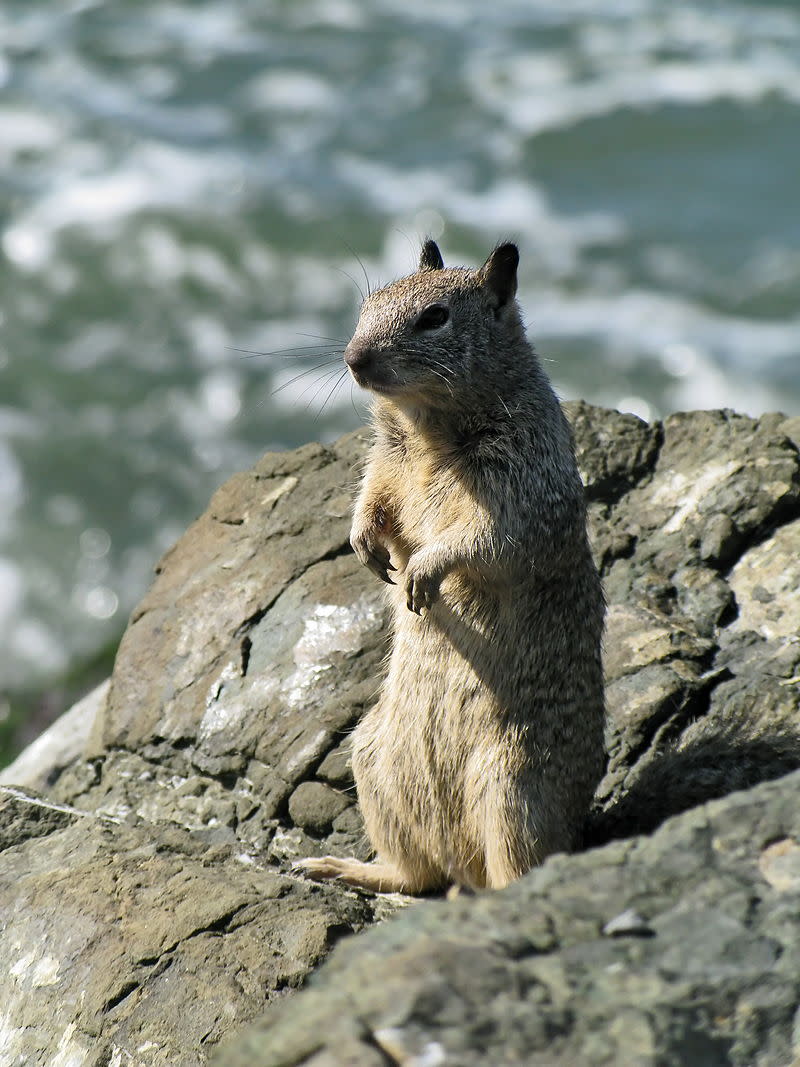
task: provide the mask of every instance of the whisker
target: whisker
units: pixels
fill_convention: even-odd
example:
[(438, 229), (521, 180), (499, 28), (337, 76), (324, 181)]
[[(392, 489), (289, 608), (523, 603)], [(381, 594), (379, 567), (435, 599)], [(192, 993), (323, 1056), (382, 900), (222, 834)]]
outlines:
[(353, 388), (353, 382), (351, 379), (350, 388), (350, 398), (351, 406), (357, 418), (363, 419), (363, 414), (358, 411), (355, 404)]
[(263, 357), (281, 355), (290, 357), (302, 358), (303, 354), (317, 350), (327, 350), (334, 351), (337, 345), (329, 344), (324, 345), (295, 346), (288, 348), (269, 351), (262, 351), (239, 348), (227, 346), (226, 350), (245, 354), (242, 358), (252, 358), (258, 356)]
[(443, 368), (440, 370), (434, 370), (435, 375), (439, 375), (439, 378), (444, 378), (445, 381), (452, 383), (453, 378), (449, 370), (450, 368), (445, 366), (444, 363), (439, 363), (435, 360), (430, 361), (437, 366)]
[(448, 366), (439, 360), (432, 360), (435, 364), (441, 368), (444, 373), (449, 373), (452, 380), (452, 368)]
[(331, 341), (341, 345), (345, 345), (349, 342), (345, 340), (337, 338), (327, 337), (324, 335), (317, 335), (309, 333), (303, 333), (301, 332), (296, 335), (298, 336), (310, 338), (315, 338), (321, 340)]
[(339, 375), (317, 414), (316, 419), (321, 418), (325, 408), (339, 390), (348, 372), (346, 367), (343, 372)]
[(412, 255), (417, 254), (418, 256), (417, 248), (411, 240), (411, 239), (405, 231), (399, 227), (394, 227), (394, 230), (405, 238), (408, 243), (412, 253)]
[[(328, 384), (334, 376), (340, 373), (337, 367), (334, 371), (330, 371), (321, 376), (321, 382), (316, 390), (312, 395), (310, 399), (303, 409), (307, 412), (314, 402), (319, 394)], [(307, 388), (312, 388), (315, 383), (313, 383)]]
[(432, 363), (441, 368), (441, 371), (437, 371), (432, 368), (432, 372), (443, 380), (447, 386), (451, 396), (455, 395), (454, 394), (452, 386), (453, 379), (452, 370), (440, 361), (436, 360), (431, 360)]
[[(312, 367), (307, 368), (291, 378), (270, 392), (269, 396), (275, 396), (284, 389), (298, 381), (303, 377), (313, 372), (322, 370), (327, 367), (332, 366), (332, 360), (327, 360)], [(336, 364), (338, 365), (339, 361), (337, 357)]]
[(372, 292), (366, 269), (362, 260), (353, 247), (346, 241), (345, 245), (356, 259), (360, 266), (364, 277), (368, 296), (372, 296)]
[(435, 370), (431, 368), (432, 373), (440, 378), (445, 384), (451, 396), (453, 395), (453, 391), (451, 382), (440, 372)]
[(367, 417), (367, 413), (364, 411), (359, 411), (355, 406), (355, 402), (353, 390), (353, 386), (355, 383), (351, 378), (350, 383), (350, 406), (353, 410), (355, 417), (361, 419), (363, 422)]
[(315, 393), (311, 398), (308, 403), (304, 405), (303, 410), (306, 413), (313, 402), (314, 398), (317, 394), (331, 379), (337, 371), (333, 370), (321, 375), (310, 382), (300, 391), (295, 399), (299, 400), (304, 396), (312, 389), (316, 386), (318, 387)]
[(509, 417), (511, 417), (511, 413), (503, 397), (499, 393), (495, 392), (495, 395)]
[(358, 282), (348, 272), (343, 269), (338, 267), (334, 267), (335, 270), (350, 280), (356, 288), (360, 295), (362, 303), (365, 301), (364, 293)]

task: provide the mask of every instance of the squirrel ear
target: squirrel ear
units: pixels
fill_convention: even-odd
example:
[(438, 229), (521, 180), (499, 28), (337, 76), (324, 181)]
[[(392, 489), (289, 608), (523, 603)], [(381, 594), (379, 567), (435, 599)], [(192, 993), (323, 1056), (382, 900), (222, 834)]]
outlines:
[(445, 266), (439, 249), (436, 242), (429, 238), (423, 243), (419, 263), (419, 271), (440, 270)]
[(512, 243), (505, 243), (495, 248), (479, 271), (482, 283), (491, 290), (497, 301), (497, 311), (514, 297), (517, 287), (517, 269), (519, 261), (519, 253), (516, 245)]

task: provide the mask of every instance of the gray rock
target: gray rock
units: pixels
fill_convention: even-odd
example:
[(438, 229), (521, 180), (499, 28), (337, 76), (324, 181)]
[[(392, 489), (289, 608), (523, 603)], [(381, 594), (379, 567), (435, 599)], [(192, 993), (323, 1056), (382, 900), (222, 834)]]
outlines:
[(369, 907), (354, 894), (310, 885), (263, 868), (237, 849), (209, 844), (180, 828), (127, 827), (83, 813), (54, 808), (46, 830), (41, 815), (48, 803), (16, 791), (0, 790), (0, 839), (15, 825), (13, 842), (2, 854), (0, 868), (3, 967), (0, 976), (0, 1057), (4, 1064), (150, 1064), (160, 1067), (199, 1067), (222, 1034), (252, 1019), (274, 998), (299, 985), (342, 933), (358, 928), (372, 915)]
[(733, 567), (728, 578), (729, 585), (739, 607), (738, 615), (731, 626), (731, 632), (751, 632), (759, 634), (765, 641), (797, 640), (800, 635), (800, 519), (778, 528), (772, 535), (745, 553)]
[[(341, 948), (329, 971), (355, 998), (332, 1008), (333, 977), (296, 999), (316, 1051), (290, 1032), (301, 1015), (281, 1014), (264, 1055), (308, 1056), (307, 1064), (408, 1062), (645, 1063), (781, 1063), (796, 976), (785, 952), (798, 860), (783, 808), (797, 809), (797, 779), (790, 778), (704, 812), (690, 808), (800, 768), (800, 650), (797, 609), (800, 493), (797, 421), (775, 415), (755, 420), (725, 412), (684, 413), (650, 426), (633, 417), (578, 404), (568, 406), (587, 490), (592, 536), (610, 602), (606, 652), (609, 760), (586, 831), (591, 853), (555, 859), (507, 894), (416, 905), (402, 921)], [(101, 699), (83, 752), (72, 742), (38, 760), (33, 782), (48, 795), (38, 801), (15, 798), (0, 814), (0, 922), (14, 921), (14, 939), (0, 940), (0, 1003), (13, 1005), (1, 1042), (22, 1063), (121, 1064), (203, 1063), (215, 1043), (259, 1014), (270, 999), (298, 985), (340, 936), (397, 910), (403, 901), (308, 885), (289, 873), (294, 858), (323, 853), (369, 855), (349, 768), (347, 733), (375, 698), (387, 646), (387, 618), (380, 584), (356, 564), (348, 546), (349, 503), (367, 438), (357, 432), (328, 447), (316, 445), (265, 459), (218, 490), (208, 510), (165, 557), (121, 644), (107, 699)], [(736, 903), (761, 898), (755, 870), (785, 910)], [(628, 910), (643, 920), (638, 931), (612, 925)], [(740, 838), (726, 820), (727, 804), (741, 821)], [(687, 810), (650, 840), (638, 837)], [(74, 714), (84, 737), (89, 716)]]
[(45, 837), (64, 827), (88, 817), (87, 813), (45, 799), (17, 788), (0, 786), (0, 852), (17, 847), (34, 838)]
[(286, 1067), (314, 1063), (434, 1063), (481, 1067), (492, 1064), (700, 1067), (785, 1067), (800, 1055), (800, 1035), (797, 1030), (800, 978), (796, 947), (800, 888), (800, 772), (786, 779), (726, 798), (667, 822), (653, 837), (615, 843), (593, 853), (555, 857), (505, 892), (425, 905), (337, 947), (308, 990), (273, 1006), (256, 1027), (223, 1047), (216, 1062), (227, 1067)]
[(349, 741), (345, 740), (328, 754), (317, 769), (317, 776), (333, 785), (343, 788), (351, 787), (354, 783), (351, 756), (351, 751)]
[(323, 834), (331, 830), (336, 819), (349, 807), (351, 802), (341, 794), (321, 782), (308, 781), (300, 784), (289, 798), (288, 808), (290, 817), (295, 824), (312, 833)]
[(54, 782), (65, 769), (82, 756), (94, 721), (106, 701), (109, 688), (109, 680), (105, 680), (60, 717), (25, 749), (12, 763), (0, 770), (0, 784), (15, 784), (42, 790)]

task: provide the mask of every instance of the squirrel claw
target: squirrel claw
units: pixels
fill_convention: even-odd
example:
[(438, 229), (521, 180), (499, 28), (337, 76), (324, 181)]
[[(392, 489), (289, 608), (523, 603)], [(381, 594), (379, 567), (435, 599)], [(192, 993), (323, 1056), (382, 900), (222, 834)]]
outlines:
[(432, 576), (416, 576), (412, 574), (406, 582), (407, 606), (409, 610), (421, 617), (423, 609), (429, 612), (439, 593), (439, 579)]
[(389, 553), (383, 545), (370, 543), (366, 538), (360, 537), (354, 538), (350, 541), (358, 560), (382, 581), (388, 584), (394, 584), (388, 573), (397, 569), (391, 564)]
[(376, 575), (383, 582), (389, 584), (395, 584), (388, 572), (389, 569), (394, 570), (396, 569), (389, 564), (385, 564), (372, 555), (366, 565), (370, 571)]

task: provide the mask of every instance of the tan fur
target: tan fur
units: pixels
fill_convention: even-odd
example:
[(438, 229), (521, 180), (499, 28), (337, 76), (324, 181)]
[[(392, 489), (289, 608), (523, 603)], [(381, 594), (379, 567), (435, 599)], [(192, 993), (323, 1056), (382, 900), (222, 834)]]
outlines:
[[(586, 539), (583, 496), (564, 417), (524, 333), (514, 296), (517, 258), (513, 245), (498, 248), (480, 271), (441, 268), (436, 246), (425, 244), (420, 271), (369, 296), (345, 356), (357, 381), (374, 391), (375, 441), (355, 507), (351, 541), (358, 558), (388, 584), (395, 619), (393, 651), (381, 697), (353, 733), (353, 769), (365, 824), (378, 858), (371, 864), (331, 857), (299, 861), (306, 874), (381, 891), (423, 892), (456, 883), (476, 888), (503, 888), (553, 852), (577, 847), (590, 800), (603, 769), (603, 705), (600, 649), (604, 602)], [(421, 315), (443, 305), (449, 316), (445, 324), (423, 329)]]

